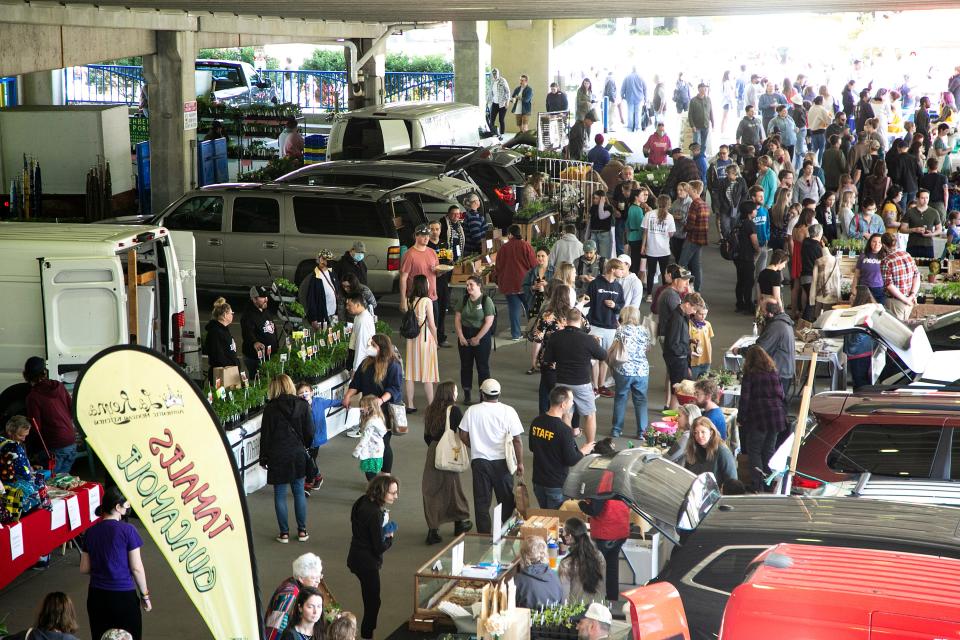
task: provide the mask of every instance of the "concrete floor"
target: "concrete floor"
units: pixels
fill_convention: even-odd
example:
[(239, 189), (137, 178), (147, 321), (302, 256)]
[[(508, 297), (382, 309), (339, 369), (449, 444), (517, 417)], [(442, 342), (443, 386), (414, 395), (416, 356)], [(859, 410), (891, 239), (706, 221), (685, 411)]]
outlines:
[[(282, 545), (273, 541), (277, 530), (270, 487), (248, 496), (262, 598), (266, 603), (276, 586), (291, 573), (290, 562), (301, 553), (311, 550), (323, 559), (326, 582), (345, 609), (362, 613), (358, 581), (344, 566), (350, 534), (349, 509), (366, 485), (350, 453), (355, 441), (340, 436), (321, 449), (320, 460), (326, 483), (308, 499), (310, 542)], [(394, 471), (401, 481), (401, 496), (392, 513), (400, 528), (393, 548), (386, 554), (383, 572), (383, 602), (376, 637), (385, 637), (410, 616), (414, 607), (413, 573), (442, 547), (424, 545), (426, 530), (422, 512), (420, 480), (426, 450), (422, 438), (422, 412), (411, 417), (409, 436), (394, 439), (395, 462)], [(87, 578), (78, 572), (79, 556), (75, 551), (63, 557), (56, 555), (46, 572), (29, 572), (0, 593), (0, 618), (7, 614), (11, 632), (31, 625), (36, 607), (46, 592), (65, 590), (79, 607), (80, 639), (89, 638), (85, 608)], [(155, 610), (144, 616), (145, 637), (154, 640), (178, 640), (211, 637), (153, 543), (148, 540), (142, 552)], [(716, 367), (721, 365), (723, 351), (740, 335), (750, 331), (750, 318), (733, 314), (734, 267), (722, 258), (713, 244), (705, 250), (705, 285), (702, 292), (711, 308), (710, 317), (716, 336), (712, 345)], [(492, 359), (492, 372), (504, 388), (503, 401), (515, 407), (526, 424), (536, 415), (538, 377), (524, 375), (530, 361), (529, 344), (500, 340)], [(653, 372), (650, 387), (651, 420), (662, 405), (664, 367), (657, 348), (649, 354)], [(440, 349), (441, 379), (458, 379), (459, 365), (456, 349)], [(598, 435), (609, 433), (613, 400), (599, 399)], [(380, 316), (398, 327), (399, 317), (396, 305), (387, 300), (380, 309)], [(634, 433), (632, 412), (628, 411), (624, 433)], [(452, 523), (440, 531), (446, 543), (452, 536)], [(465, 491), (470, 494), (470, 473), (463, 474)], [(507, 324), (505, 306), (501, 306), (501, 331)], [(418, 390), (417, 407), (424, 407), (422, 390)], [(227, 297), (235, 303), (242, 301), (240, 294)]]

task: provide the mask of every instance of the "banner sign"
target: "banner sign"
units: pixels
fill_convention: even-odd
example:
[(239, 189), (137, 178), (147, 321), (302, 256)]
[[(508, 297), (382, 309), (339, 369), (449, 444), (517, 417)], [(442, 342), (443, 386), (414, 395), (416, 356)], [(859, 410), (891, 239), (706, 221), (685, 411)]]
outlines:
[(174, 364), (157, 353), (139, 346), (123, 345), (106, 349), (91, 359), (81, 373), (74, 392), (74, 417), (85, 433), (87, 444), (96, 452), (142, 522), (204, 620), (214, 638), (225, 640), (262, 640), (262, 618), (252, 541), (243, 489), (228, 441), (198, 387)]

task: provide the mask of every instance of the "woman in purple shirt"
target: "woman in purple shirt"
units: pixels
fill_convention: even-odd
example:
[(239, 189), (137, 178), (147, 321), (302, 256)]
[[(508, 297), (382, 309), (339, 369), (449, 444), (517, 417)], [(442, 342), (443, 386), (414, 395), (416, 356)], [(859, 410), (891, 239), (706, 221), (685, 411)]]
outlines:
[(857, 290), (857, 285), (867, 286), (878, 304), (883, 304), (886, 297), (880, 265), (884, 252), (881, 240), (883, 236), (877, 233), (870, 235), (863, 252), (858, 259), (851, 285), (851, 298)]
[(93, 638), (100, 638), (105, 631), (115, 628), (123, 629), (132, 634), (134, 640), (141, 640), (142, 632), (141, 605), (144, 611), (150, 611), (152, 607), (140, 553), (143, 542), (135, 527), (121, 520), (130, 508), (129, 503), (117, 487), (111, 487), (105, 492), (101, 506), (96, 509), (101, 520), (88, 529), (85, 535), (84, 546), (81, 556), (80, 571), (91, 576), (88, 593), (87, 608)]

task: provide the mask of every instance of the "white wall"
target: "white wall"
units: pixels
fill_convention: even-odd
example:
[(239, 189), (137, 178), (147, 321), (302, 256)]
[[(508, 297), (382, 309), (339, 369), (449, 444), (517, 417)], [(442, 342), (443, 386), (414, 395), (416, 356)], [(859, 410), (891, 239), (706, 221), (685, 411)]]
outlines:
[(24, 153), (40, 162), (42, 174), (42, 186), (44, 194), (85, 194), (87, 172), (96, 165), (98, 156), (102, 156), (110, 163), (113, 194), (134, 189), (131, 165), (128, 111), (127, 106), (70, 105), (66, 106), (26, 106), (0, 110), (0, 168), (1, 192), (8, 192), (10, 181), (22, 172)]

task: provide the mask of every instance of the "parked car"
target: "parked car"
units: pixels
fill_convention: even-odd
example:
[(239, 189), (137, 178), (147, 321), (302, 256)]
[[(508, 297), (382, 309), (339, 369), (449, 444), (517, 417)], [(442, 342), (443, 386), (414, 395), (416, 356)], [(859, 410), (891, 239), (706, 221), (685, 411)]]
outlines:
[(498, 138), (490, 131), (481, 108), (475, 105), (459, 103), (407, 102), (368, 107), (338, 114), (335, 118), (328, 141), (327, 157), (333, 160), (346, 159), (372, 159), (387, 153), (419, 148), (429, 145), (441, 145), (448, 144), (478, 146), (497, 142)]
[(821, 488), (809, 490), (809, 495), (826, 497), (847, 496), (856, 498), (900, 501), (914, 503), (960, 507), (960, 481), (952, 478), (943, 479), (904, 478), (873, 475), (869, 472), (864, 472), (854, 479), (822, 484)]
[(390, 293), (398, 288), (401, 246), (412, 246), (416, 226), (425, 222), (425, 216), (416, 201), (423, 194), (454, 201), (470, 189), (470, 184), (444, 177), (418, 181), (396, 189), (386, 189), (373, 186), (343, 187), (310, 187), (292, 184), (269, 184), (245, 183), (214, 185), (189, 192), (173, 203), (155, 219), (171, 229), (192, 231), (196, 238), (198, 283), (210, 289), (226, 286), (247, 287), (280, 276), (292, 280), (312, 269), (318, 249), (328, 249), (339, 257), (358, 239), (365, 241), (369, 286), (375, 294)]
[(485, 199), (486, 209), (495, 225), (505, 230), (512, 222), (517, 206), (523, 204), (520, 200), (525, 179), (520, 169), (520, 162), (524, 156), (517, 152), (498, 145), (489, 147), (479, 147), (455, 145), (430, 145), (420, 149), (386, 154), (381, 159), (400, 160), (429, 164), (443, 164), (445, 174), (472, 182)]
[(721, 496), (711, 473), (697, 476), (653, 453), (631, 448), (609, 459), (591, 454), (573, 466), (564, 486), (564, 495), (574, 499), (620, 499), (677, 545), (655, 582), (669, 582), (678, 591), (690, 623), (690, 637), (699, 640), (715, 639), (720, 630), (723, 610), (732, 591), (743, 582), (756, 557), (770, 547), (787, 542), (850, 548), (859, 548), (960, 558), (960, 510), (944, 507), (843, 498), (813, 498), (797, 496)]
[[(357, 187), (362, 186), (374, 186), (385, 189), (393, 189), (421, 180), (430, 180), (446, 175), (442, 165), (386, 160), (339, 160), (307, 165), (277, 179), (275, 183), (314, 186)], [(448, 199), (435, 198), (427, 194), (420, 194), (419, 203), (429, 221), (445, 215), (451, 203)], [(473, 192), (473, 184), (464, 181), (465, 193), (462, 201)]]
[(233, 105), (255, 103), (278, 103), (278, 98), (276, 90), (271, 80), (263, 77), (248, 63), (239, 61), (208, 59), (198, 59), (195, 64), (196, 72), (209, 72), (212, 77), (211, 93), (215, 101), (228, 103)]
[[(869, 473), (871, 478), (857, 495), (951, 505), (960, 487), (960, 390), (954, 383), (960, 378), (960, 353), (953, 351), (933, 351), (922, 326), (911, 329), (875, 304), (824, 313), (815, 324), (827, 337), (867, 332), (903, 373), (898, 385), (860, 388), (852, 392), (825, 392), (812, 397), (810, 408), (815, 423), (807, 432), (799, 451), (797, 470), (804, 475), (794, 478), (794, 488), (803, 491), (816, 491), (822, 495), (849, 495), (854, 491), (860, 474)], [(832, 487), (823, 487), (828, 483), (839, 483)]]

